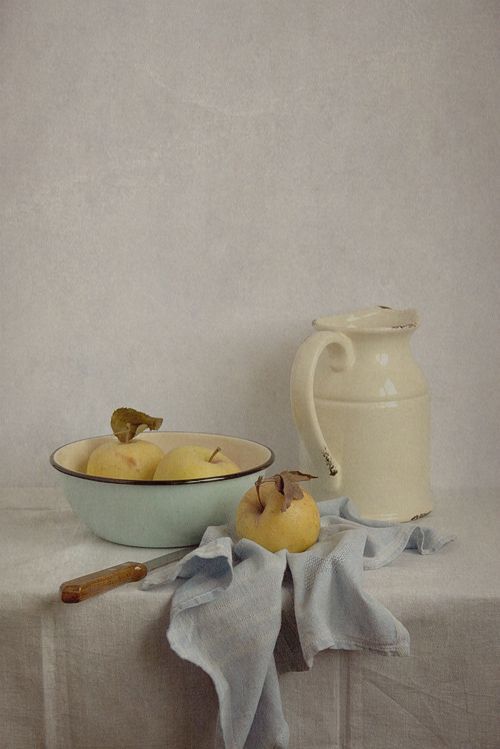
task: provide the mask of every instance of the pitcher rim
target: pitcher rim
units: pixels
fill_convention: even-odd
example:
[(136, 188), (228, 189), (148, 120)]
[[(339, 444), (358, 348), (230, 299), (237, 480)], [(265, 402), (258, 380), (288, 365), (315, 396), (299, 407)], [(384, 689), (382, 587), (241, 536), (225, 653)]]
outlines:
[[(415, 330), (418, 326), (419, 322), (417, 310), (413, 308), (398, 309), (382, 305), (359, 309), (346, 313), (319, 317), (313, 320), (313, 325), (316, 330), (328, 330), (352, 333), (386, 333), (407, 332)], [(377, 319), (378, 324), (374, 323)]]

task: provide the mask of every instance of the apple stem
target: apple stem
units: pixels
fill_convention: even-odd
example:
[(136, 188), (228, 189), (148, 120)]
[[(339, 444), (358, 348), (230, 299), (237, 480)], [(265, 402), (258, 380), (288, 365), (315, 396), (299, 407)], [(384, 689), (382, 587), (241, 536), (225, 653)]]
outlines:
[(212, 462), (213, 458), (220, 452), (221, 452), (221, 448), (219, 447), (217, 447), (211, 455), (208, 460), (208, 462)]
[(119, 441), (119, 442), (127, 444), (127, 443), (131, 441), (131, 437), (130, 426), (131, 425), (127, 424), (127, 428), (123, 430), (114, 433), (114, 435)]

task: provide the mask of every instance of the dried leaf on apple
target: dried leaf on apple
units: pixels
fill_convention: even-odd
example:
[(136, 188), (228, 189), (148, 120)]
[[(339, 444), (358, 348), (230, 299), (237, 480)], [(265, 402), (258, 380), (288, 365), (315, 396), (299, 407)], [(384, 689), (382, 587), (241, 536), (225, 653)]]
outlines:
[(164, 418), (152, 417), (144, 413), (128, 407), (121, 407), (114, 411), (111, 418), (111, 429), (120, 442), (127, 443), (133, 439), (138, 434), (148, 429), (153, 430), (158, 430), (161, 426)]
[(284, 513), (290, 506), (293, 499), (299, 500), (303, 498), (303, 492), (298, 482), (314, 479), (318, 477), (296, 470), (286, 470), (267, 478), (259, 477), (255, 483), (256, 488), (259, 501), (260, 502), (259, 488), (262, 483), (274, 482), (277, 490), (283, 495), (284, 499), (280, 510)]

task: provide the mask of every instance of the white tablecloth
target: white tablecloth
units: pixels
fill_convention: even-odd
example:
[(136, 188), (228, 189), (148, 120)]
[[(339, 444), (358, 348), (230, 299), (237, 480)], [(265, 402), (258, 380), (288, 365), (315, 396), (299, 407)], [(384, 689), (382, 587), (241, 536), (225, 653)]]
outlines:
[[(57, 592), (61, 581), (124, 561), (143, 561), (162, 552), (115, 545), (93, 536), (74, 515), (57, 490), (47, 489), (0, 489), (0, 562), (0, 747), (7, 749), (203, 749), (214, 746), (217, 700), (209, 678), (195, 667), (182, 661), (170, 651), (165, 636), (169, 613), (169, 597), (164, 589), (146, 593), (133, 583), (77, 605), (61, 604)], [(500, 748), (499, 665), (500, 594), (499, 575), (499, 492), (439, 495), (435, 509), (424, 523), (457, 534), (458, 538), (434, 555), (423, 557), (407, 551), (388, 567), (365, 572), (365, 588), (399, 617), (411, 634), (412, 655), (402, 658), (329, 651), (318, 656), (311, 672), (281, 675), (282, 699), (291, 734), (290, 749), (443, 749), (496, 749)]]

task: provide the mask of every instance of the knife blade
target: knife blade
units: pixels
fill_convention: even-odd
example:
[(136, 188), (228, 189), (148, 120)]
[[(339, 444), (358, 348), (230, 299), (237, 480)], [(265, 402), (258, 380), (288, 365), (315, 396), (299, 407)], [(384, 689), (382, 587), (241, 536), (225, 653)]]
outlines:
[(60, 593), (61, 601), (65, 603), (77, 603), (115, 588), (129, 582), (136, 582), (142, 579), (151, 571), (157, 568), (171, 563), (180, 560), (197, 546), (192, 545), (172, 551), (144, 562), (136, 562), (130, 561), (91, 573), (82, 576), (62, 583), (60, 587)]

